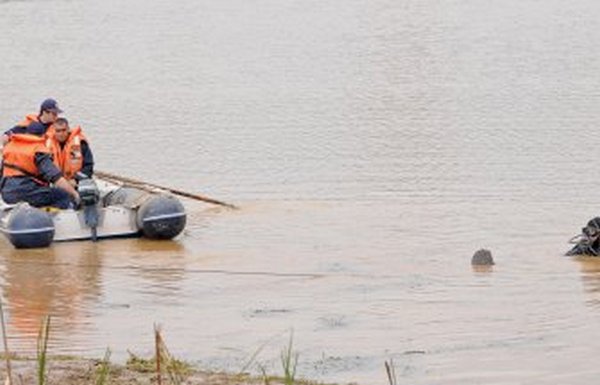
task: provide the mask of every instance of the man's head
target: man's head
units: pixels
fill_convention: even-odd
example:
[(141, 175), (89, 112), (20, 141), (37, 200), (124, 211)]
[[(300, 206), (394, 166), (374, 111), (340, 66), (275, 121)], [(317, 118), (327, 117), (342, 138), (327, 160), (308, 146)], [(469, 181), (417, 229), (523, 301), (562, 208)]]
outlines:
[(57, 101), (51, 98), (48, 98), (41, 103), (40, 110), (40, 121), (46, 124), (55, 122), (59, 114), (63, 112), (58, 106)]
[(55, 137), (58, 142), (60, 143), (64, 143), (68, 139), (70, 132), (70, 128), (67, 119), (60, 117), (62, 118), (57, 118), (54, 124)]

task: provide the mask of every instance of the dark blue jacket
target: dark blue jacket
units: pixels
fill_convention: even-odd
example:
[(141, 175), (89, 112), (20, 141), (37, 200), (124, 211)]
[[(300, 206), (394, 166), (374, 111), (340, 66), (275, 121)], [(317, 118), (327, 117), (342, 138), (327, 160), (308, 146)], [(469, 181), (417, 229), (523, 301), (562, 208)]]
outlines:
[[(27, 127), (17, 125), (8, 130), (4, 132), (4, 134), (9, 136), (13, 134), (23, 134), (27, 133)], [(47, 123), (35, 122), (31, 124), (35, 124), (38, 125), (42, 127), (43, 127), (43, 132), (41, 133), (42, 135), (46, 133), (47, 129), (53, 124), (51, 123)]]
[(94, 161), (92, 152), (86, 140), (82, 140), (81, 143), (81, 149), (83, 161), (81, 172), (88, 176), (88, 177), (92, 177), (94, 169)]
[[(5, 201), (12, 203), (21, 200), (22, 196), (34, 191), (40, 189), (41, 185), (29, 176), (19, 176), (15, 177), (7, 177), (3, 178), (1, 193)], [(41, 179), (49, 183), (53, 183), (62, 177), (62, 173), (54, 164), (50, 154), (42, 153), (35, 153), (35, 163), (38, 169), (40, 178)]]

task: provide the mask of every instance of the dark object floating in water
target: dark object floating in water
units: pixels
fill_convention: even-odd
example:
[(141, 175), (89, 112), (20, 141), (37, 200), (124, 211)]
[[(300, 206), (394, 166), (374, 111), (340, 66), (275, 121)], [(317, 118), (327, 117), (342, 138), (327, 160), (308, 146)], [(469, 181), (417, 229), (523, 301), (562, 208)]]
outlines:
[(592, 256), (600, 256), (600, 217), (596, 217), (590, 220), (589, 220), (586, 226), (582, 228), (581, 233), (571, 238), (569, 242), (575, 246), (564, 255), (569, 256), (585, 255)]
[(481, 249), (477, 251), (476, 251), (472, 258), (471, 263), (472, 265), (483, 266), (490, 266), (495, 264), (492, 255), (490, 251), (486, 249)]

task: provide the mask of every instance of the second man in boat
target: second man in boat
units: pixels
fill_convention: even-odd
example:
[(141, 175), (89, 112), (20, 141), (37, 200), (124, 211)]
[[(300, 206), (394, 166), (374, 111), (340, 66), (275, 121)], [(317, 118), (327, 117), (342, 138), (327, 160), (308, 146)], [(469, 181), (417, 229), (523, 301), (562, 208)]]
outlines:
[(88, 141), (79, 125), (70, 129), (68, 120), (61, 117), (56, 120), (53, 125), (53, 132), (48, 134), (46, 144), (52, 153), (54, 163), (62, 172), (64, 176), (75, 187), (78, 173), (82, 173), (87, 177), (92, 177), (93, 173), (94, 163), (93, 155)]

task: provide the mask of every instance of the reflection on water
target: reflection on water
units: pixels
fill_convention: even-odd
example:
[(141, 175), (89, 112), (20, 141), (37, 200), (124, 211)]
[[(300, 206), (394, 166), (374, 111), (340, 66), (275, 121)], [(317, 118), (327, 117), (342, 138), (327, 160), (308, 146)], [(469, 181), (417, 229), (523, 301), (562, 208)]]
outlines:
[(472, 265), (472, 270), (476, 273), (483, 273), (485, 274), (492, 273), (494, 269), (494, 266), (490, 265)]
[(53, 328), (59, 336), (66, 332), (75, 332), (86, 324), (87, 314), (81, 314), (82, 309), (86, 309), (91, 303), (95, 303), (101, 295), (101, 259), (98, 254), (91, 252), (80, 253), (75, 257), (53, 247), (47, 250), (6, 250), (4, 260), (4, 279), (3, 292), (10, 315), (9, 330), (13, 336), (20, 336), (29, 343), (28, 349), (32, 348), (43, 316), (49, 315), (54, 318)]
[[(89, 333), (89, 318), (95, 316), (89, 310), (97, 305), (103, 294), (103, 284), (113, 279), (105, 275), (115, 275), (115, 270), (134, 271), (137, 276), (151, 283), (155, 290), (152, 294), (159, 296), (177, 290), (177, 283), (183, 276), (185, 269), (181, 262), (184, 246), (177, 242), (159, 242), (139, 239), (106, 241), (96, 243), (88, 242), (58, 243), (47, 249), (33, 250), (17, 250), (10, 247), (7, 241), (3, 253), (3, 292), (9, 314), (10, 333), (24, 352), (31, 352), (35, 345), (35, 340), (44, 315), (52, 316), (52, 340), (69, 340), (69, 334)], [(128, 259), (126, 263), (116, 263), (107, 266), (105, 261), (143, 253), (140, 257)], [(165, 267), (161, 262), (157, 267), (156, 262), (165, 258), (169, 257), (169, 266)], [(106, 303), (106, 306), (129, 306), (127, 303)]]
[(596, 257), (578, 257), (575, 258), (581, 269), (581, 277), (583, 284), (583, 286), (587, 294), (587, 303), (592, 307), (600, 311), (600, 258)]

